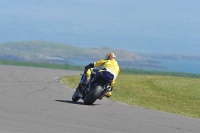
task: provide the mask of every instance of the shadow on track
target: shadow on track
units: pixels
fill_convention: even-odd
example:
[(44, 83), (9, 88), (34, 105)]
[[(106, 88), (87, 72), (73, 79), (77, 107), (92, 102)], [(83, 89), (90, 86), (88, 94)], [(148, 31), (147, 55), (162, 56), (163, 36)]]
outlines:
[[(60, 102), (73, 104), (86, 105), (82, 102), (75, 102), (68, 100), (56, 100), (54, 101)], [(88, 105), (90, 106), (101, 105), (99, 104), (91, 104), (93, 105)]]

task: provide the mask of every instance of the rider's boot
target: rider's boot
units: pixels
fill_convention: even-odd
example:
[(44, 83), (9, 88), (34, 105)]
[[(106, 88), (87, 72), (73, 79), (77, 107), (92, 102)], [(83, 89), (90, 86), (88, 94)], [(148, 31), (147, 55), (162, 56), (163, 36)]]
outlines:
[(111, 90), (110, 92), (108, 92), (104, 95), (108, 98), (112, 95)]

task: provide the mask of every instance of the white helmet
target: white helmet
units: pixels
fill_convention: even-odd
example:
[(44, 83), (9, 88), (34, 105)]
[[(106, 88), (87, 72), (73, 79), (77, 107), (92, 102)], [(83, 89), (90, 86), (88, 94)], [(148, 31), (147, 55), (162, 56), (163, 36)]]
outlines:
[(116, 59), (116, 57), (114, 53), (108, 53), (106, 56), (106, 60), (109, 60)]

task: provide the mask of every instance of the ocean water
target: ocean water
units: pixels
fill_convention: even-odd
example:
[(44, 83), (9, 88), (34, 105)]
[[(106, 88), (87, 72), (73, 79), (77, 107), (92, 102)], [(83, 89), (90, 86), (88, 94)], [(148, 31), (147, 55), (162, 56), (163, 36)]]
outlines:
[(182, 60), (160, 60), (166, 68), (166, 71), (180, 72), (189, 73), (196, 74), (200, 74), (200, 61), (196, 61)]
[[(119, 66), (122, 68), (131, 68), (147, 70), (168, 71), (166, 72), (179, 72), (195, 74), (200, 74), (200, 61), (196, 61), (180, 60), (168, 60), (164, 59), (166, 60), (156, 60), (156, 62), (150, 63), (141, 62), (129, 61), (127, 62), (119, 61)], [(69, 64), (76, 65), (86, 66), (87, 65), (92, 62), (97, 61), (95, 60), (69, 60)]]

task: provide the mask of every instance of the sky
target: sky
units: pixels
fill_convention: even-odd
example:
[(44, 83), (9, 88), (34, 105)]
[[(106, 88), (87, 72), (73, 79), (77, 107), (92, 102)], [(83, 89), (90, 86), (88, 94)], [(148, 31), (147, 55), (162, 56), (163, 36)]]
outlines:
[(37, 40), (40, 41), (47, 41), (61, 43), (85, 47), (109, 47), (125, 49), (135, 52), (150, 53), (166, 53), (191, 54), (200, 55), (200, 1), (198, 0), (117, 0), (33, 0), (29, 1), (25, 0), (0, 0), (0, 43), (8, 42)]

